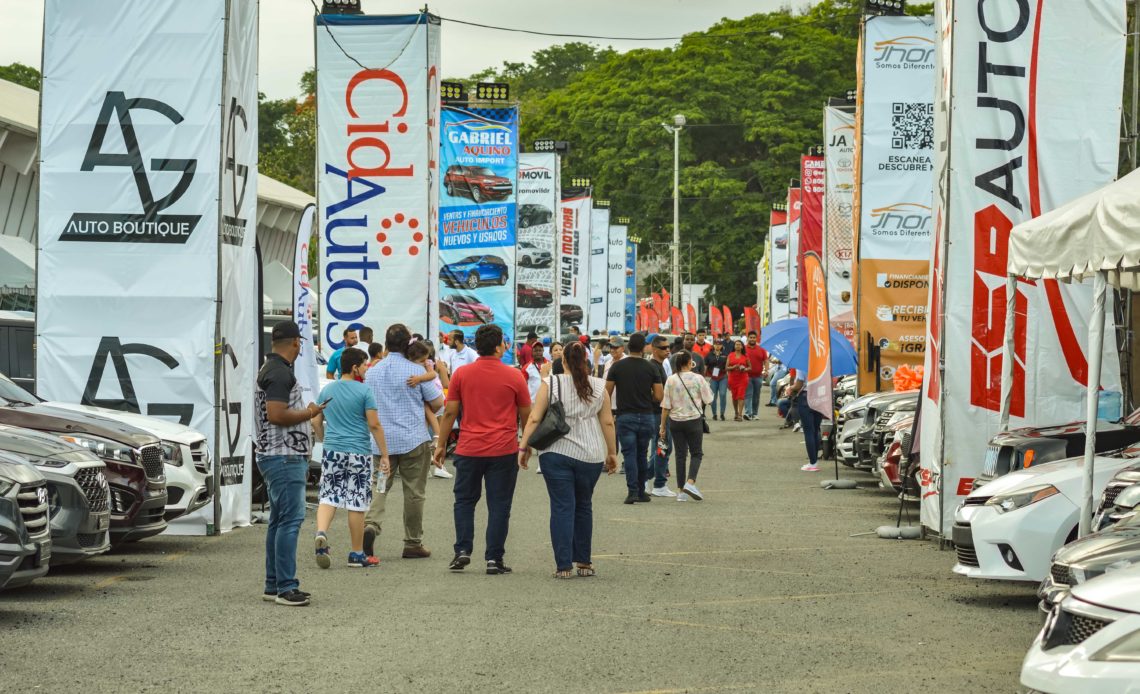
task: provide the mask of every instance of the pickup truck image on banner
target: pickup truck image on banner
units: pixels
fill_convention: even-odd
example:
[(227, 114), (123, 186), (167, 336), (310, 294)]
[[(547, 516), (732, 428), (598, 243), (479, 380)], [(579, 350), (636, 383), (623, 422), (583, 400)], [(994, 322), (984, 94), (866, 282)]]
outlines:
[[(469, 343), (480, 325), (491, 323), (498, 324), (509, 339), (515, 335), (516, 277), (516, 227), (518, 220), (516, 197), (518, 182), (517, 109), (513, 107), (493, 108), (462, 108), (443, 106), (441, 122), (441, 181), (439, 235), (439, 310), (441, 331), (461, 329)], [(546, 295), (524, 283), (518, 288), (527, 290), (524, 305), (545, 307), (553, 303), (552, 292)], [(544, 256), (535, 249), (525, 248), (530, 265), (542, 264)], [(528, 209), (528, 221), (534, 221), (537, 213)], [(513, 362), (513, 353), (507, 353), (503, 360)], [(548, 252), (544, 257), (553, 262)]]
[(538, 335), (553, 337), (557, 330), (557, 297), (554, 258), (556, 250), (556, 223), (555, 214), (560, 196), (560, 177), (558, 155), (554, 153), (527, 153), (519, 155), (518, 230), (516, 280), (516, 342), (525, 339), (526, 334), (533, 331)]

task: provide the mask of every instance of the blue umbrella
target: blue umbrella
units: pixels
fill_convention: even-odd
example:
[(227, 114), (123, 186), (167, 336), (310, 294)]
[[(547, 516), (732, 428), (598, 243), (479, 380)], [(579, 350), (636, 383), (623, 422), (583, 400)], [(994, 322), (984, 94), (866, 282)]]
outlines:
[[(760, 345), (772, 355), (791, 368), (807, 372), (809, 356), (809, 330), (806, 316), (776, 321), (762, 328)], [(844, 335), (833, 328), (830, 330), (831, 340), (831, 367), (833, 377), (858, 373), (858, 360), (854, 348)]]

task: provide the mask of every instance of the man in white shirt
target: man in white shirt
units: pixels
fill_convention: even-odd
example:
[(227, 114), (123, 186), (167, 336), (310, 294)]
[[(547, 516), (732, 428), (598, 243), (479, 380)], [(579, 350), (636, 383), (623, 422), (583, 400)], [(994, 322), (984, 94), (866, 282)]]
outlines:
[(456, 330), (450, 334), (450, 342), (452, 349), (449, 350), (444, 358), (447, 365), (449, 374), (453, 375), (459, 368), (475, 362), (478, 357), (476, 351), (465, 344), (462, 331)]

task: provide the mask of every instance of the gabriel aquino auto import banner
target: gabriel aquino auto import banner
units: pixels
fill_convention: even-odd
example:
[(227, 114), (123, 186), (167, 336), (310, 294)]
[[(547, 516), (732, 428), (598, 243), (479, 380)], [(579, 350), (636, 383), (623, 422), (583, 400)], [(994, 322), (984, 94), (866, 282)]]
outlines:
[[(441, 114), (442, 178), (439, 227), (440, 281), (439, 306), (441, 329), (461, 329), (469, 343), (479, 326), (492, 323), (500, 326), (509, 341), (515, 336), (516, 196), (518, 164), (518, 113), (515, 107), (489, 108), (463, 108), (444, 106)], [(504, 361), (513, 361), (513, 353), (504, 354)]]

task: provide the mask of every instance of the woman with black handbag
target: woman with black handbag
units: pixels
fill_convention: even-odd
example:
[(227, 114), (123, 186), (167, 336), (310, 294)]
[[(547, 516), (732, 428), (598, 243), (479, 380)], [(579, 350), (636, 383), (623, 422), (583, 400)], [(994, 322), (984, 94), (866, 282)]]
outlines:
[[(689, 352), (683, 350), (675, 356), (676, 372), (667, 379), (661, 404), (661, 421), (659, 436), (664, 439), (667, 425), (673, 438), (677, 475), (676, 480), (681, 492), (676, 497), (678, 501), (685, 501), (687, 497), (700, 501), (704, 498), (695, 483), (703, 457), (703, 436), (710, 431), (703, 414), (703, 407), (713, 401), (711, 389), (703, 377), (692, 372), (692, 360)], [(686, 457), (691, 457), (691, 463), (686, 477)]]
[(551, 513), (550, 530), (556, 565), (555, 578), (571, 578), (575, 572), (581, 577), (595, 576), (591, 555), (592, 529), (592, 495), (603, 468), (611, 475), (617, 470), (617, 448), (614, 422), (603, 380), (590, 376), (585, 349), (579, 342), (566, 347), (563, 357), (566, 374), (553, 375), (540, 386), (528, 421), (523, 432), (518, 465), (527, 470), (532, 445), (540, 450), (540, 461), (550, 500)]

